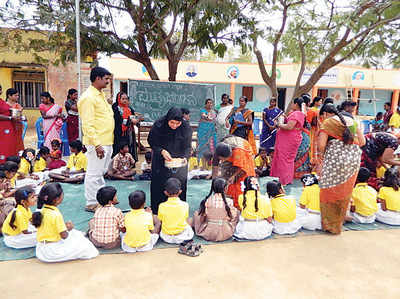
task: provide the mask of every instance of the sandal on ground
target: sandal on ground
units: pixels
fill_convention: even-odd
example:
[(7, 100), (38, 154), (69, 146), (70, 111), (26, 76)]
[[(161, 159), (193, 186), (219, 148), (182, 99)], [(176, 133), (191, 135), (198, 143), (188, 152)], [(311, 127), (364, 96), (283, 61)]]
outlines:
[(186, 242), (188, 243), (183, 243), (179, 246), (178, 253), (192, 257), (195, 257), (200, 255), (200, 253), (192, 243), (193, 242)]

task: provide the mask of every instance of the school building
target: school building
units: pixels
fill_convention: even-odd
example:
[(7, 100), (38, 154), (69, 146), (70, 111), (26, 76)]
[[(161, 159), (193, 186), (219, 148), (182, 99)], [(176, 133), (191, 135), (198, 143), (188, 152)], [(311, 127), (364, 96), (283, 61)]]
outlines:
[[(327, 71), (310, 92), (314, 96), (331, 97), (335, 99), (335, 104), (339, 104), (344, 100), (350, 98), (359, 102), (358, 114), (373, 116), (376, 112), (383, 111), (384, 102), (392, 102), (392, 107), (396, 110), (400, 92), (400, 70), (396, 69), (386, 70), (380, 70), (368, 69), (355, 66), (339, 65)], [(250, 101), (246, 107), (260, 113), (268, 104), (272, 92), (263, 81), (257, 64), (239, 63), (185, 61), (181, 61), (178, 66), (177, 81), (191, 83), (207, 83), (216, 85), (216, 103), (218, 103), (222, 94), (227, 92), (237, 105), (240, 96), (245, 95)], [(115, 56), (103, 59), (100, 63), (113, 73), (113, 89), (114, 97), (121, 90), (127, 91), (127, 83), (129, 79), (136, 80), (151, 80), (143, 65), (133, 60), (123, 57)], [(286, 108), (292, 97), (299, 69), (299, 64), (277, 64), (277, 81), (279, 96), (279, 108)], [(161, 81), (167, 81), (168, 75), (168, 60), (152, 60)], [(308, 68), (300, 81), (303, 83), (311, 76), (313, 69)], [(271, 67), (267, 65), (267, 69)]]

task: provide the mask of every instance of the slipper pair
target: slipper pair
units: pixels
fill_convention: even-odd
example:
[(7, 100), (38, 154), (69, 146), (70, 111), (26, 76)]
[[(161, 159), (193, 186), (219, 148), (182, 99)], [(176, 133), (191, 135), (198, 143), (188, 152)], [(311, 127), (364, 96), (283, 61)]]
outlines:
[(189, 240), (191, 241), (186, 241), (180, 244), (178, 251), (178, 253), (189, 256), (194, 257), (199, 256), (203, 251), (201, 244), (197, 244), (192, 241), (194, 240)]

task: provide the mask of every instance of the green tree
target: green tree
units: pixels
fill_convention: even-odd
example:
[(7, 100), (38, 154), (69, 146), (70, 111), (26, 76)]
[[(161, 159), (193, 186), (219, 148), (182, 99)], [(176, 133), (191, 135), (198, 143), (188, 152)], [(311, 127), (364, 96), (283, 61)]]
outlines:
[[(263, 80), (271, 89), (273, 96), (277, 97), (276, 72), (276, 65), (278, 61), (285, 57), (299, 64), (299, 68), (294, 97), (310, 91), (327, 70), (345, 61), (359, 57), (367, 64), (375, 59), (387, 57), (395, 63), (399, 62), (398, 54), (400, 49), (398, 40), (392, 40), (392, 36), (398, 36), (400, 13), (400, 1), (358, 0), (349, 1), (345, 7), (339, 5), (339, 1), (331, 0), (276, 0), (269, 3), (260, 1), (262, 14), (268, 14), (275, 18), (279, 17), (280, 21), (279, 29), (269, 26), (265, 26), (261, 21), (257, 22), (251, 32), (254, 50)], [(263, 54), (257, 47), (258, 43), (262, 39), (272, 44), (272, 63), (270, 76), (264, 63)], [(305, 83), (301, 85), (301, 79), (306, 66), (311, 66), (314, 70), (311, 76)]]
[[(167, 58), (169, 63), (169, 81), (175, 81), (179, 61), (187, 54), (199, 49), (211, 49), (220, 56), (224, 55), (226, 48), (224, 41), (229, 40), (240, 43), (241, 37), (227, 31), (228, 27), (238, 22), (238, 16), (244, 1), (218, 0), (142, 0), (138, 1), (130, 0), (80, 0), (81, 36), (81, 42), (83, 54), (99, 51), (109, 54), (120, 53), (144, 65), (153, 81), (160, 79), (152, 63), (152, 58)], [(43, 39), (32, 39), (20, 45), (18, 38), (13, 40), (19, 45), (14, 45), (14, 49), (23, 50), (33, 49), (38, 52), (48, 50), (56, 51), (59, 55), (62, 62), (74, 59), (75, 17), (75, 0), (51, 0), (47, 1), (37, 0), (14, 0), (14, 6), (2, 7), (0, 13), (1, 20), (13, 28), (39, 30), (50, 29), (42, 32), (49, 41), (43, 44)], [(3, 38), (18, 36), (18, 30), (9, 30)], [(221, 31), (225, 34), (220, 36)]]

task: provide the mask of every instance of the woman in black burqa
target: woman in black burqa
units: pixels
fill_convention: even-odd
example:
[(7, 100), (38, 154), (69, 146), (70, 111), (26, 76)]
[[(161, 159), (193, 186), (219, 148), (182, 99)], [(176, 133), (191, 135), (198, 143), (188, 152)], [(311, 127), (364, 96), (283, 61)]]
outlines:
[(188, 170), (187, 166), (178, 168), (170, 169), (165, 167), (165, 161), (174, 158), (184, 158), (189, 159), (191, 150), (192, 134), (192, 130), (188, 122), (183, 122), (181, 109), (177, 108), (171, 108), (166, 115), (156, 121), (150, 131), (148, 138), (148, 142), (153, 151), (152, 164), (151, 197), (151, 207), (154, 214), (158, 213), (159, 204), (167, 200), (167, 198), (164, 193), (164, 186), (166, 181), (172, 177), (179, 179), (182, 185), (182, 192), (179, 196), (181, 200), (186, 201), (187, 175)]

